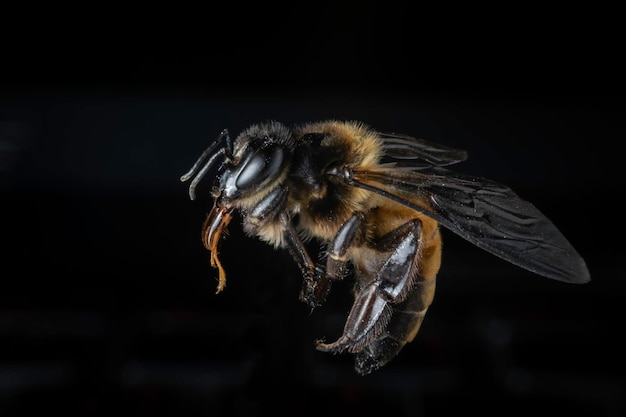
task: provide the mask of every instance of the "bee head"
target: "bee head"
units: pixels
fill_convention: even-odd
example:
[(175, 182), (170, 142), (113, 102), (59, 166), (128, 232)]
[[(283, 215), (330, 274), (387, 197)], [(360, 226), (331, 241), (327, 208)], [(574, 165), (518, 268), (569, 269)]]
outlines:
[(253, 125), (241, 133), (234, 141), (232, 156), (224, 165), (219, 176), (218, 190), (220, 198), (233, 199), (245, 197), (273, 184), (284, 174), (291, 158), (294, 146), (294, 141), (291, 131), (281, 123), (275, 122), (269, 122), (264, 124)]

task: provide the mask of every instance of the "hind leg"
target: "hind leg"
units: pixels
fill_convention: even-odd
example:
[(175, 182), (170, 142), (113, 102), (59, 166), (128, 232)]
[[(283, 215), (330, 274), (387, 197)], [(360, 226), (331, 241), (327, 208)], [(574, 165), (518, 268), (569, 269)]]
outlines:
[(423, 320), (434, 295), (436, 280), (421, 280), (416, 283), (406, 300), (394, 306), (390, 321), (383, 332), (355, 355), (355, 369), (359, 374), (364, 375), (374, 371), (385, 365), (398, 354), (405, 344), (412, 341), (420, 329)]
[(386, 254), (378, 270), (373, 273), (374, 278), (356, 289), (356, 298), (344, 328), (344, 333), (336, 342), (328, 344), (318, 342), (317, 348), (322, 351), (339, 352), (345, 350), (355, 353), (355, 369), (360, 375), (365, 375), (383, 366), (396, 356), (405, 345), (413, 340), (420, 328), (424, 317), (433, 299), (436, 285), (436, 277), (441, 261), (441, 238), (438, 228), (428, 222), (425, 234), (421, 220), (415, 219), (393, 230), (380, 238), (373, 249), (375, 253)]
[(380, 267), (376, 272), (374, 278), (358, 290), (355, 300), (347, 319), (342, 336), (337, 341), (328, 344), (317, 341), (317, 350), (337, 353), (346, 350), (353, 352), (358, 352), (377, 339), (385, 331), (392, 314), (392, 304), (401, 302), (405, 299), (411, 288), (416, 275), (416, 260), (420, 244), (422, 225), (420, 219), (413, 219), (390, 232), (382, 238), (376, 249), (381, 253), (389, 253)]

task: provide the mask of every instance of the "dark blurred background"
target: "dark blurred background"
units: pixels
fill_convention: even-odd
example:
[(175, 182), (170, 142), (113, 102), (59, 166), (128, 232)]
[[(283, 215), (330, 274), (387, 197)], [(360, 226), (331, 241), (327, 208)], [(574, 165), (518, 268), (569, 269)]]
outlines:
[[(621, 147), (624, 91), (619, 27), (610, 9), (435, 10), (419, 5), (366, 2), (356, 7), (328, 1), (273, 9), (268, 6), (220, 5), (220, 9), (68, 10), (5, 13), (0, 92), (0, 210), (3, 248), (0, 299), (0, 416), (24, 416), (46, 411), (81, 416), (111, 415), (154, 416), (350, 415), (381, 412), (391, 416), (441, 416), (460, 410), (488, 415), (525, 415), (538, 411), (573, 416), (620, 416), (626, 413), (623, 326), (626, 280), (618, 256), (623, 256)], [(243, 235), (237, 220), (220, 247), (229, 285), (215, 296), (216, 274), (200, 241), (200, 227), (211, 205), (208, 180), (201, 185), (198, 199), (192, 202), (179, 178), (224, 127), (235, 134), (252, 124), (272, 118), (289, 124), (329, 119), (359, 119), (382, 131), (405, 133), (467, 150), (471, 157), (456, 169), (502, 181), (541, 209), (560, 228), (587, 261), (593, 281), (582, 286), (545, 279), (487, 254), (444, 229), (444, 256), (435, 299), (417, 338), (383, 369), (364, 378), (354, 374), (350, 355), (330, 355), (314, 350), (314, 339), (339, 337), (351, 302), (349, 281), (336, 286), (327, 305), (312, 312), (297, 300), (302, 278), (289, 256)]]

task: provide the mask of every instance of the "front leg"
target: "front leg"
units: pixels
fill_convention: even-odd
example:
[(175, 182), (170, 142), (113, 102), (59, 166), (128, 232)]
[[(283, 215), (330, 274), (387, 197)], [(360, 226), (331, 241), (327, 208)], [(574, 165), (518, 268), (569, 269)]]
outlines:
[[(264, 235), (273, 236), (276, 242), (283, 242), (294, 260), (300, 269), (305, 281), (305, 282), (316, 281), (318, 276), (322, 276), (324, 272), (314, 264), (304, 245), (292, 223), (286, 209), (288, 193), (288, 187), (280, 186), (274, 189), (251, 209), (246, 212), (244, 224), (244, 231), (251, 235)], [(318, 294), (317, 299), (323, 299), (325, 294)], [(281, 227), (275, 228), (277, 222)], [(273, 235), (277, 233), (281, 235), (277, 237)]]
[(401, 302), (409, 291), (417, 274), (416, 270), (417, 256), (419, 248), (422, 225), (420, 220), (415, 219), (408, 222), (390, 232), (381, 239), (373, 250), (391, 252), (373, 278), (364, 287), (360, 288), (347, 319), (342, 336), (337, 341), (328, 344), (318, 341), (317, 350), (336, 353), (346, 350), (353, 352), (360, 351), (380, 335), (385, 329), (392, 314), (392, 310), (389, 304)]
[[(288, 191), (288, 187), (280, 186), (275, 188), (252, 208), (245, 213), (244, 231), (250, 235), (271, 236), (278, 242), (282, 241), (300, 269), (304, 279), (303, 289), (300, 299), (313, 307), (320, 305), (325, 299), (330, 288), (326, 283), (326, 272), (312, 261), (304, 244), (300, 238), (286, 210)], [(345, 255), (345, 250), (341, 251), (343, 244), (336, 244), (338, 256)], [(279, 239), (275, 235), (277, 230), (281, 234)], [(275, 228), (277, 221), (281, 227)], [(343, 245), (350, 245), (346, 241)], [(336, 268), (332, 265), (330, 269)]]
[(330, 287), (323, 285), (318, 286), (314, 283), (321, 282), (324, 278), (325, 272), (313, 262), (305, 246), (294, 227), (291, 223), (286, 213), (281, 213), (280, 220), (284, 230), (284, 239), (287, 245), (287, 248), (292, 257), (299, 267), (303, 276), (303, 289), (300, 295), (300, 300), (314, 307), (320, 306), (325, 300)]

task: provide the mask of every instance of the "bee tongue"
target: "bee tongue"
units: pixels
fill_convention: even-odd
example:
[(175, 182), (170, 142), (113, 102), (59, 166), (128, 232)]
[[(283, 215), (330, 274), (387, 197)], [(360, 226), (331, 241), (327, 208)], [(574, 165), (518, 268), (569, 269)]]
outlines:
[(223, 207), (219, 205), (215, 205), (207, 217), (203, 225), (202, 232), (202, 238), (204, 246), (211, 252), (211, 263), (212, 267), (217, 268), (219, 273), (219, 280), (216, 292), (216, 294), (222, 291), (226, 282), (226, 274), (219, 260), (217, 248), (219, 241), (227, 226), (232, 218), (232, 209)]

